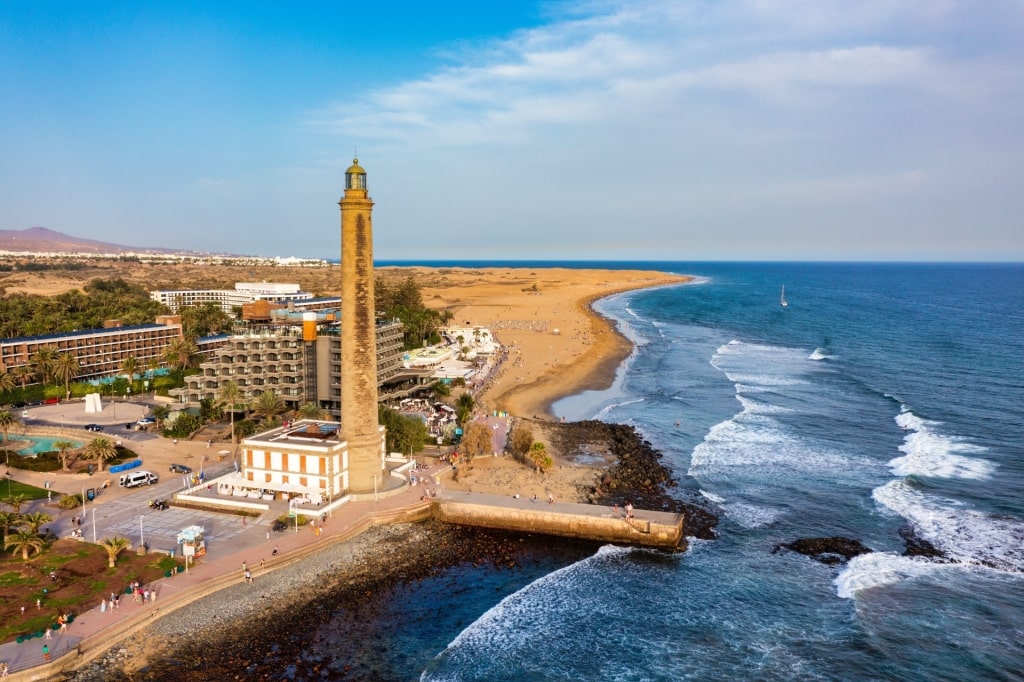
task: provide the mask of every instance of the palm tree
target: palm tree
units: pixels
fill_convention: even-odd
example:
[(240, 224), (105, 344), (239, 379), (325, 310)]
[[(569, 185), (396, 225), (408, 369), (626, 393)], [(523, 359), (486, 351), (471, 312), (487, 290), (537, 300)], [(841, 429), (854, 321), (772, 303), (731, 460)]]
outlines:
[(152, 407), (152, 412), (154, 417), (157, 421), (157, 431), (163, 431), (163, 422), (166, 420), (170, 413), (170, 408), (166, 405), (159, 404)]
[(67, 352), (57, 354), (54, 366), (54, 372), (57, 378), (60, 378), (64, 382), (66, 395), (66, 399), (70, 399), (70, 382), (74, 379), (78, 377), (82, 370), (80, 362), (76, 356)]
[(57, 347), (48, 345), (39, 347), (31, 357), (29, 362), (32, 366), (34, 375), (39, 378), (44, 387), (48, 381), (54, 374), (57, 352)]
[(21, 365), (14, 368), (13, 373), (20, 386), (23, 390), (36, 374), (31, 365), (25, 364), (27, 365)]
[(299, 407), (296, 411), (296, 413), (299, 418), (306, 419), (323, 420), (325, 416), (325, 411), (315, 403), (311, 402), (307, 402)]
[(76, 448), (74, 443), (67, 441), (55, 441), (52, 446), (58, 451), (58, 455), (61, 462), (62, 468), (64, 471), (68, 471), (68, 451)]
[(109, 568), (115, 568), (117, 557), (131, 544), (127, 538), (120, 536), (115, 536), (102, 539), (100, 543), (108, 553)]
[(2, 503), (12, 509), (14, 513), (20, 514), (20, 508), (26, 501), (26, 497), (23, 495), (14, 495), (3, 499)]
[(129, 377), (129, 384), (134, 384), (135, 376), (139, 369), (139, 361), (133, 356), (127, 356), (122, 362), (121, 369)]
[(107, 461), (113, 459), (117, 456), (117, 450), (114, 444), (106, 437), (99, 437), (93, 439), (85, 445), (84, 450), (85, 456), (90, 459), (98, 459), (100, 463), (100, 471), (103, 471)]
[(0, 394), (8, 393), (12, 391), (16, 388), (17, 382), (14, 375), (5, 371), (0, 371)]
[(53, 520), (51, 516), (43, 512), (32, 512), (21, 516), (21, 521), (34, 533), (38, 533), (40, 527)]
[(253, 412), (265, 419), (277, 416), (285, 412), (287, 408), (280, 396), (272, 390), (268, 390), (261, 393), (252, 407)]
[(2, 528), (4, 539), (6, 538), (10, 528), (20, 523), (21, 519), (21, 515), (14, 512), (1, 511), (0, 514), (0, 528)]
[(194, 342), (190, 339), (183, 337), (179, 337), (172, 340), (168, 345), (164, 353), (164, 357), (169, 364), (183, 371), (193, 365), (198, 354), (198, 350)]
[(22, 555), (22, 559), (26, 561), (30, 558), (30, 554), (40, 552), (45, 545), (45, 541), (37, 534), (31, 531), (24, 529), (20, 529), (5, 538), (4, 549), (13, 548), (15, 552), (21, 551)]
[(20, 423), (18, 419), (9, 411), (5, 410), (0, 411), (0, 431), (3, 435), (3, 440), (6, 442), (9, 431), (16, 425)]
[(220, 403), (224, 404), (230, 415), (230, 420), (232, 439), (233, 445), (235, 441), (234, 419), (235, 413), (235, 409), (242, 400), (243, 396), (239, 387), (236, 382), (230, 381), (222, 385), (219, 390), (217, 396)]

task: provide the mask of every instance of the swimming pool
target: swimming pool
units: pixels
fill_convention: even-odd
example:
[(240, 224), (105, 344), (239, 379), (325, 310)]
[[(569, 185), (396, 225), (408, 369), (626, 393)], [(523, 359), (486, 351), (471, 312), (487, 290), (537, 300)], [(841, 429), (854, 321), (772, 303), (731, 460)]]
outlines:
[(39, 436), (20, 435), (12, 437), (12, 440), (23, 441), (30, 441), (32, 444), (17, 450), (18, 454), (25, 455), (34, 455), (42, 452), (46, 452), (56, 450), (53, 443), (62, 441), (71, 442), (74, 448), (82, 447), (83, 442), (57, 436)]

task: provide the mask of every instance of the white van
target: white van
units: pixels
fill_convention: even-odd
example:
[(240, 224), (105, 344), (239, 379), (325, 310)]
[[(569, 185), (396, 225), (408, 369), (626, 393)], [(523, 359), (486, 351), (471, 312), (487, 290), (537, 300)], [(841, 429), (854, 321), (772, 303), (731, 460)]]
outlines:
[(130, 488), (142, 485), (151, 485), (158, 482), (158, 476), (154, 473), (141, 470), (122, 475), (119, 479), (119, 485), (122, 487)]

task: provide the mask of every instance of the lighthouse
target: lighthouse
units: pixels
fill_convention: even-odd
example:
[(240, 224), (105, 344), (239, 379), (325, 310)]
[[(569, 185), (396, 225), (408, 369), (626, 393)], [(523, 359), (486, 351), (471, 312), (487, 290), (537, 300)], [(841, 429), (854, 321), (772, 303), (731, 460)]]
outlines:
[(356, 158), (346, 172), (344, 195), (339, 202), (341, 219), (341, 433), (348, 444), (349, 470), (348, 489), (354, 493), (374, 492), (384, 484), (386, 450), (384, 429), (378, 422), (377, 357), (376, 343), (372, 219), (373, 202), (368, 195), (366, 173)]

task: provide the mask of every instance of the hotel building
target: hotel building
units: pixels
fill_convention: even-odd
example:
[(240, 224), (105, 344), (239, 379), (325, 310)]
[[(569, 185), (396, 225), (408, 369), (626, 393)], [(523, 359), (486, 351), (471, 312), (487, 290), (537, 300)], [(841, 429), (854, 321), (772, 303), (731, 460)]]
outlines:
[(235, 290), (159, 290), (150, 292), (150, 298), (165, 305), (177, 313), (181, 307), (198, 306), (208, 303), (216, 303), (226, 312), (231, 313), (235, 307), (261, 300), (280, 302), (294, 301), (299, 302), (314, 299), (312, 293), (300, 291), (300, 284), (260, 282), (262, 283), (235, 283)]
[(163, 356), (169, 344), (182, 336), (181, 318), (175, 315), (158, 316), (153, 324), (122, 326), (118, 320), (107, 321), (105, 328), (0, 340), (0, 371), (9, 372), (20, 366), (31, 365), (33, 355), (41, 348), (47, 346), (55, 348), (60, 353), (70, 353), (78, 360), (81, 370), (76, 380), (83, 381), (123, 375), (121, 367), (126, 358), (135, 357), (141, 370), (148, 367), (153, 360), (164, 366)]

